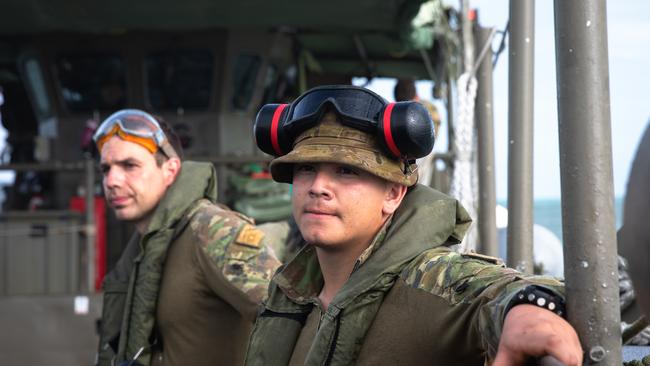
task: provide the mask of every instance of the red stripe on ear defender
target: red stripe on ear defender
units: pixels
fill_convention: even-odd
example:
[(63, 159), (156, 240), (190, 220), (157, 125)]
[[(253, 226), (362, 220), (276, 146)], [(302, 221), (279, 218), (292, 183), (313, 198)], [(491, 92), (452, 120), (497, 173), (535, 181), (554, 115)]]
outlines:
[(391, 126), (391, 116), (393, 108), (395, 105), (395, 103), (390, 103), (386, 108), (383, 115), (383, 126), (384, 138), (388, 147), (391, 151), (396, 157), (400, 157), (402, 155), (395, 143), (392, 135)]
[(275, 110), (272, 118), (271, 131), (271, 141), (273, 148), (278, 155), (284, 155), (279, 145), (278, 138), (278, 129), (279, 121), (283, 111), (289, 104), (280, 104)]

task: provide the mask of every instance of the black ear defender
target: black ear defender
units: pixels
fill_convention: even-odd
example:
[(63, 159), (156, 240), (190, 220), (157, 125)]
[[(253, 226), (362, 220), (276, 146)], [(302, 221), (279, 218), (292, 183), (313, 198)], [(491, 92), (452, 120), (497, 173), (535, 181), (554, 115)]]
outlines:
[[(434, 125), (428, 112), (422, 104), (414, 101), (404, 101), (406, 102), (386, 103), (376, 116), (363, 120), (353, 115), (341, 115), (341, 122), (352, 127), (359, 128), (359, 121), (363, 121), (363, 126), (376, 135), (386, 154), (396, 159), (403, 159), (408, 161), (423, 157), (430, 153), (434, 144)], [(291, 124), (291, 115), (292, 105), (286, 104), (267, 104), (262, 107), (256, 117), (254, 127), (254, 134), (257, 146), (264, 152), (276, 157), (289, 153), (293, 147), (293, 143), (297, 133)], [(304, 120), (300, 122), (302, 127), (307, 128), (311, 125), (315, 125), (320, 114), (314, 112), (312, 120)], [(347, 120), (351, 117), (355, 122)], [(322, 103), (318, 108), (324, 107)]]
[(396, 158), (403, 158), (407, 160), (411, 160), (423, 157), (429, 154), (433, 149), (435, 137), (434, 134), (434, 127), (429, 114), (425, 107), (420, 103), (412, 101), (389, 103), (383, 110), (378, 122), (378, 133), (386, 151)]
[(276, 157), (284, 155), (291, 151), (293, 141), (288, 135), (284, 126), (287, 121), (286, 117), (290, 108), (289, 104), (267, 104), (261, 108), (256, 117), (254, 127), (254, 133), (256, 144), (263, 152)]

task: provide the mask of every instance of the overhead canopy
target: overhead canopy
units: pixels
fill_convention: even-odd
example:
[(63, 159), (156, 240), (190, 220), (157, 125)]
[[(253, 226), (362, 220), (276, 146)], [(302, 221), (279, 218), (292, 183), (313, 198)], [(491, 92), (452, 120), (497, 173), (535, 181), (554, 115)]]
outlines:
[(356, 29), (393, 32), (397, 30), (399, 17), (414, 18), (424, 0), (354, 0), (331, 0), (325, 1), (303, 0), (230, 0), (226, 1), (210, 0), (193, 0), (181, 2), (177, 0), (124, 0), (102, 1), (72, 0), (11, 0), (0, 5), (0, 33), (34, 33), (54, 31), (95, 32), (110, 32), (126, 30), (191, 30), (212, 28), (249, 27), (270, 27), (283, 26), (334, 31)]
[[(211, 29), (246, 28), (275, 30), (291, 33), (306, 52), (316, 60), (321, 71), (373, 76), (415, 76), (421, 78), (432, 78), (432, 68), (427, 69), (420, 49), (426, 50), (432, 59), (430, 65), (448, 62), (448, 57), (439, 54), (441, 49), (447, 53), (455, 38), (442, 5), (439, 0), (265, 0), (191, 0), (182, 2), (175, 0), (124, 0), (102, 1), (72, 0), (11, 0), (0, 5), (0, 36), (27, 35), (56, 32), (111, 34), (121, 34), (133, 31), (162, 31), (173, 32)], [(438, 48), (433, 52), (434, 45)]]

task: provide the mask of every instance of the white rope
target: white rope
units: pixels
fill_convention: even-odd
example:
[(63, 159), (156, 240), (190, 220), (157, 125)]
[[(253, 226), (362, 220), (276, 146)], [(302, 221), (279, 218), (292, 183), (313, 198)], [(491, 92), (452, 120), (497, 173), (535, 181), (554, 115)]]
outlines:
[[(450, 192), (452, 196), (458, 199), (468, 212), (473, 220), (477, 219), (476, 199), (477, 193), (476, 146), (474, 119), (474, 107), (478, 84), (476, 79), (469, 73), (463, 73), (457, 81), (458, 99), (458, 116), (455, 126), (454, 150), (456, 154)], [(472, 225), (461, 245), (461, 250), (476, 249), (476, 225)]]

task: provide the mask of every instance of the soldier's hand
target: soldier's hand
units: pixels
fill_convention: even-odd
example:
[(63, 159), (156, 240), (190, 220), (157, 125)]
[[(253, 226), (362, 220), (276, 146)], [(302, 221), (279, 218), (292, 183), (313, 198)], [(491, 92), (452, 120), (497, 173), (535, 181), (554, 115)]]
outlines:
[(582, 366), (583, 352), (577, 334), (570, 324), (562, 318), (550, 311), (531, 305), (524, 304), (513, 307), (506, 315), (496, 357), (492, 365), (501, 366), (524, 365), (529, 358), (550, 355), (567, 366)]

